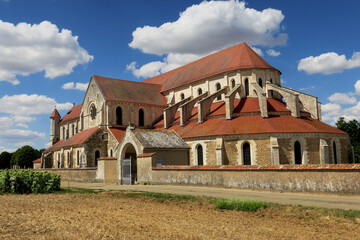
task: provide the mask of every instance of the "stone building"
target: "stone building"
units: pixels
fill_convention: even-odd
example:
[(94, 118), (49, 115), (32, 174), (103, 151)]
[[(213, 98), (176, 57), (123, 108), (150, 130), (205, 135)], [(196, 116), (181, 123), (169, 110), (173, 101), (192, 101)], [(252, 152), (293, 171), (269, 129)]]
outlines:
[(321, 121), (321, 105), (316, 97), (281, 86), (280, 71), (269, 64), (257, 54), (244, 42), (168, 72), (140, 82), (135, 82), (96, 76), (92, 76), (82, 104), (74, 106), (62, 119), (56, 109), (51, 116), (51, 129), (50, 146), (42, 155), (42, 167), (69, 168), (96, 167), (99, 161), (112, 161), (115, 176), (121, 182), (124, 172), (124, 160), (130, 159), (131, 165), (136, 168), (136, 157), (145, 154), (156, 154), (157, 161), (152, 164), (193, 165), (262, 165), (347, 163), (352, 161), (352, 148), (347, 134)]

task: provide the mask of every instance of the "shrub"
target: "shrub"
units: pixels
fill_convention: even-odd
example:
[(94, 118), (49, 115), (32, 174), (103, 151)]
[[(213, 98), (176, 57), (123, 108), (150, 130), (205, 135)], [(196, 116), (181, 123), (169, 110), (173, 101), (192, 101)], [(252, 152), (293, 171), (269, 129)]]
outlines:
[(254, 212), (261, 208), (266, 208), (270, 206), (270, 204), (269, 203), (253, 200), (243, 200), (233, 199), (229, 200), (223, 199), (217, 199), (215, 204), (215, 208), (220, 209), (235, 210), (239, 211)]
[(53, 173), (45, 172), (34, 172), (30, 170), (0, 170), (0, 192), (5, 193), (15, 193), (19, 194), (38, 193), (49, 193), (60, 190), (60, 176)]

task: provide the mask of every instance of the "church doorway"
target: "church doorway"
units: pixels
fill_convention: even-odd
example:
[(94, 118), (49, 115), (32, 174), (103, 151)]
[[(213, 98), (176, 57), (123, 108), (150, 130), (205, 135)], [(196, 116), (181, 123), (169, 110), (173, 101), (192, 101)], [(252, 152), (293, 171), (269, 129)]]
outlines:
[(100, 158), (100, 152), (101, 151), (97, 150), (95, 152), (95, 166), (99, 165), (98, 164), (98, 158)]
[(122, 183), (125, 185), (130, 185), (134, 184), (137, 180), (137, 160), (136, 155), (137, 157), (136, 151), (133, 145), (129, 143), (124, 147), (123, 151), (122, 168)]

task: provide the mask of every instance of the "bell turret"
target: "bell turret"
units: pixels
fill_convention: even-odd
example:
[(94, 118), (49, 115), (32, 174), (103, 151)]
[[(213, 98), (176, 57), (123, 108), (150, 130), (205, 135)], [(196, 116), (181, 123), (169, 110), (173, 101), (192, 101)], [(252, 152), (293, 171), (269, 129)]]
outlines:
[(51, 121), (50, 132), (50, 146), (53, 145), (60, 140), (60, 129), (59, 124), (61, 117), (59, 113), (56, 108), (55, 108), (50, 117)]

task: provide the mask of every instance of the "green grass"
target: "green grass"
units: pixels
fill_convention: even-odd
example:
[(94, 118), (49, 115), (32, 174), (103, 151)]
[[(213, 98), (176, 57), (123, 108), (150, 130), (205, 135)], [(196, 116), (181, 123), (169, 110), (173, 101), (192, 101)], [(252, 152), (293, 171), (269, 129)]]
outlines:
[[(151, 192), (135, 191), (130, 191), (132, 192), (126, 191), (120, 191), (120, 194), (129, 197), (143, 197), (152, 198), (160, 200), (177, 201), (197, 201), (201, 199), (198, 197), (193, 196), (189, 195), (181, 195), (162, 193)], [(118, 194), (114, 192), (113, 194)]]
[(100, 189), (94, 189), (78, 188), (61, 188), (60, 191), (55, 192), (58, 194), (68, 193), (69, 194), (96, 194), (102, 192), (104, 192), (104, 190)]
[[(284, 205), (253, 200), (229, 199), (223, 199), (185, 195), (139, 191), (131, 191), (122, 190), (118, 191), (109, 191), (114, 196), (121, 196), (137, 198), (138, 197), (152, 198), (161, 202), (166, 201), (195, 201), (203, 203), (207, 203), (213, 205), (215, 209), (232, 210), (250, 212), (255, 212), (261, 209), (268, 209), (265, 211), (274, 212), (288, 211), (292, 214), (300, 218), (313, 218), (325, 216), (350, 220), (353, 221), (360, 218), (360, 211), (354, 210), (331, 209), (315, 207), (308, 207), (299, 205), (295, 206), (291, 205)], [(96, 194), (106, 191), (99, 189), (69, 188), (64, 188), (55, 193), (60, 194), (66, 193), (70, 194)]]
[(234, 210), (239, 211), (251, 212), (255, 212), (260, 209), (263, 208), (268, 208), (270, 205), (270, 203), (262, 202), (263, 201), (249, 200), (229, 199), (231, 200), (225, 199), (217, 199), (215, 202), (215, 208), (218, 209)]

